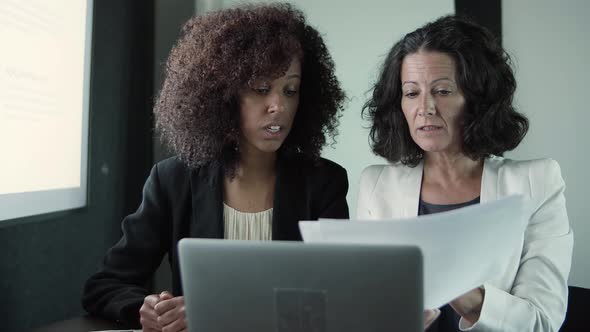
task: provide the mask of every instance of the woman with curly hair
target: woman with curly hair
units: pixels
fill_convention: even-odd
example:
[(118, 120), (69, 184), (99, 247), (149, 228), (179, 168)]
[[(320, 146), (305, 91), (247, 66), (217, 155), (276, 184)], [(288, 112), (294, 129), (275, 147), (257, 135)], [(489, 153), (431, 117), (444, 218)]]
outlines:
[[(154, 166), (143, 190), (143, 200), (138, 210), (122, 221), (123, 237), (106, 255), (102, 269), (88, 280), (85, 286), (83, 304), (88, 312), (110, 319), (133, 324), (141, 323), (144, 331), (185, 331), (186, 325), (178, 262), (177, 241), (186, 237), (255, 240), (301, 240), (297, 221), (349, 217), (346, 197), (348, 186), (346, 171), (338, 165), (319, 156), (327, 139), (334, 139), (344, 96), (334, 73), (334, 64), (319, 33), (307, 24), (302, 13), (286, 4), (236, 7), (196, 17), (187, 22), (166, 64), (166, 77), (155, 105), (156, 128), (177, 156), (160, 162)], [(171, 292), (150, 295), (145, 287), (166, 253), (169, 257), (173, 283)]]
[(567, 281), (571, 262), (573, 238), (567, 215), (564, 194), (564, 184), (558, 163), (550, 159), (518, 161), (501, 157), (503, 153), (517, 147), (528, 130), (528, 120), (512, 106), (516, 85), (509, 57), (492, 35), (484, 28), (469, 21), (452, 16), (445, 16), (410, 33), (393, 46), (386, 59), (370, 100), (366, 103), (363, 110), (372, 121), (370, 136), (373, 152), (387, 159), (391, 164), (368, 166), (361, 175), (357, 216), (361, 219), (382, 219), (401, 218), (442, 212), (515, 194), (524, 195), (534, 208), (520, 244), (485, 284), (457, 298), (440, 310), (440, 316), (427, 331), (557, 331), (564, 320), (567, 302)]

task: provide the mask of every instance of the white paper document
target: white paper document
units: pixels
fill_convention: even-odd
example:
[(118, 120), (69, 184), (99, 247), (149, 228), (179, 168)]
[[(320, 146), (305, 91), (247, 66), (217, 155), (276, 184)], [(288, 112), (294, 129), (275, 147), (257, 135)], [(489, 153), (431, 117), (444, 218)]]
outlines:
[(424, 288), (424, 308), (437, 308), (472, 289), (481, 285), (497, 275), (498, 271), (522, 244), (523, 236), (528, 220), (528, 209), (522, 196), (511, 196), (490, 203), (480, 204), (446, 212), (399, 220), (343, 221), (339, 220), (301, 221), (299, 225), (304, 242), (410, 245), (414, 245), (420, 248), (423, 256)]

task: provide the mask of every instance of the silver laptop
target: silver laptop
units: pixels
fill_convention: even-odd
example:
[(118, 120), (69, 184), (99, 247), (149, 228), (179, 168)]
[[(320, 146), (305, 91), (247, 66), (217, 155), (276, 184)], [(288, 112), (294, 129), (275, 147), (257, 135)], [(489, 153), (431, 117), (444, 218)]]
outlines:
[(328, 244), (306, 244), (299, 242), (280, 242), (236, 241), (204, 239), (182, 239), (179, 244), (180, 267), (189, 331), (225, 332), (242, 331), (271, 332), (322, 332), (395, 331), (414, 332), (423, 331), (422, 257), (418, 247), (396, 246)]

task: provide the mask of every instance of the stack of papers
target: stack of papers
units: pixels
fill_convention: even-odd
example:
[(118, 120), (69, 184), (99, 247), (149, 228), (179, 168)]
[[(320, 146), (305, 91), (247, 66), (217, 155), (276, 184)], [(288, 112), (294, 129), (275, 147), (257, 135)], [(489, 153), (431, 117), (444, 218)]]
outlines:
[(495, 276), (522, 244), (524, 232), (528, 221), (528, 209), (522, 196), (511, 196), (491, 203), (480, 204), (446, 212), (407, 219), (392, 220), (349, 221), (335, 220), (301, 221), (299, 225), (304, 241), (311, 243), (338, 243), (412, 245), (420, 248), (423, 256), (424, 290), (424, 308), (437, 308), (472, 289), (480, 286)]

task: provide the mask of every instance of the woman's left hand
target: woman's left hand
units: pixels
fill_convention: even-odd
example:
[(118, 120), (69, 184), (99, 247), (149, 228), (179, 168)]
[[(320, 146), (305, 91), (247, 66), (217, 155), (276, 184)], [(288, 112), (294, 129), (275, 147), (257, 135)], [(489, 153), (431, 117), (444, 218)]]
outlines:
[(466, 293), (455, 299), (449, 303), (452, 308), (465, 320), (471, 325), (475, 324), (479, 319), (484, 299), (485, 293), (483, 287), (478, 287)]
[(158, 315), (157, 322), (162, 327), (162, 331), (171, 332), (188, 332), (186, 319), (184, 299), (182, 296), (174, 297), (168, 292), (162, 292), (160, 295), (160, 301), (155, 305), (154, 309)]
[(440, 313), (441, 313), (439, 309), (427, 309), (423, 311), (424, 323), (424, 330), (428, 329), (433, 322), (439, 317)]

